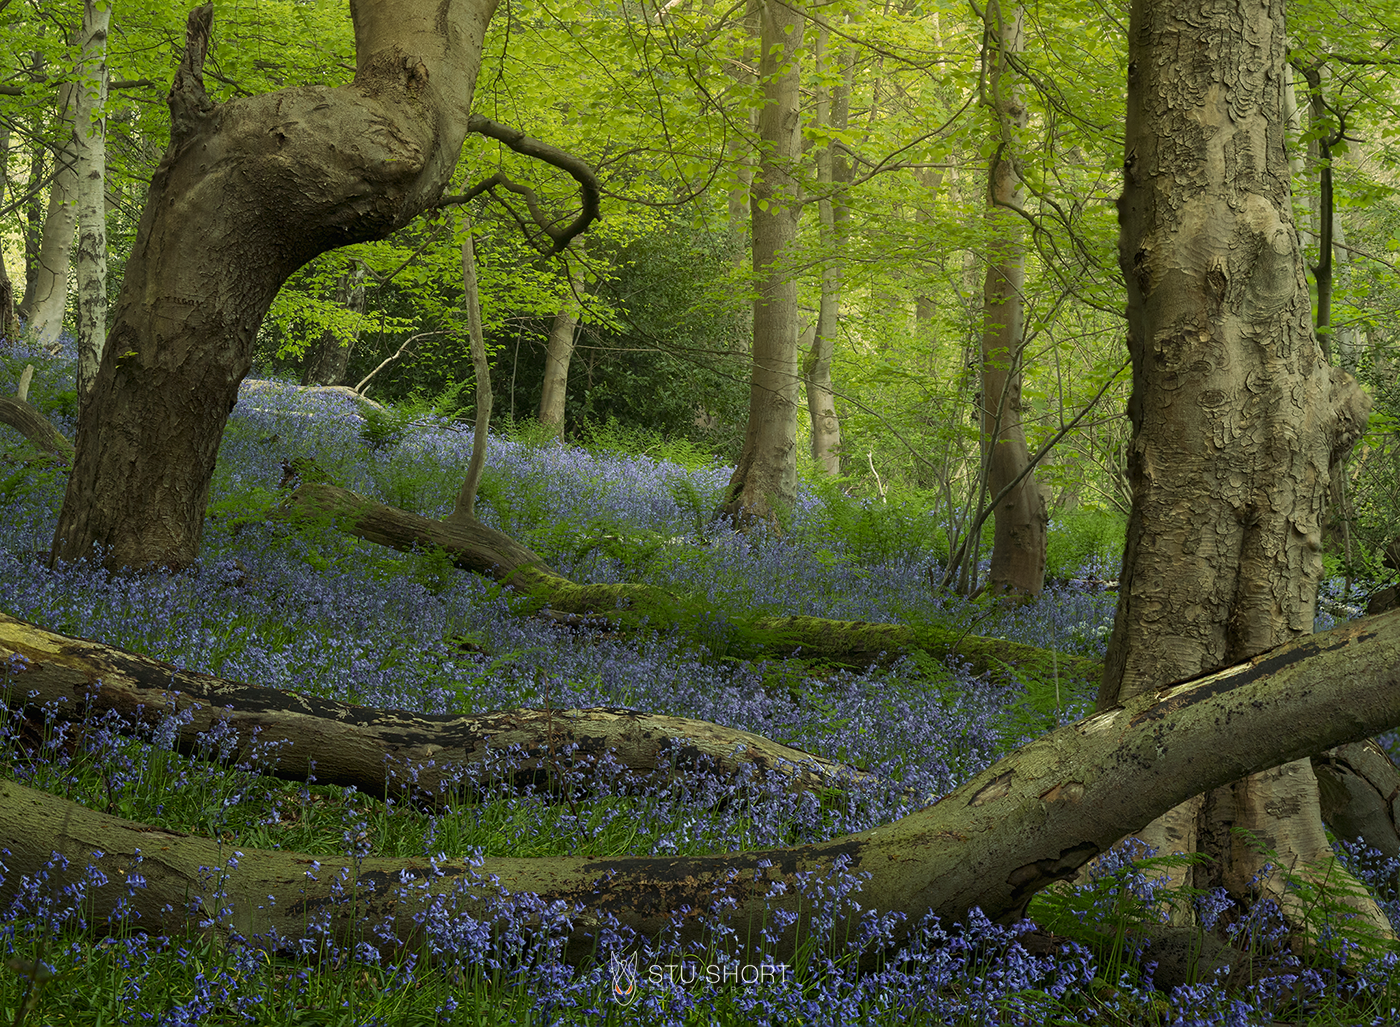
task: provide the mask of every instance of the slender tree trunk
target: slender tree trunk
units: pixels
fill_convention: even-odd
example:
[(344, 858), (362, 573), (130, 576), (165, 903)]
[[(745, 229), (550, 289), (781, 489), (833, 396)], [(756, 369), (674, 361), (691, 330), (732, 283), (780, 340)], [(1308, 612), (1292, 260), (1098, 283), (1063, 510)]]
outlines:
[(353, 331), (346, 334), (327, 329), (312, 344), (304, 363), (302, 377), (302, 386), (332, 386), (341, 384), (345, 377), (349, 362), (360, 333), (359, 318), (363, 316), (365, 309), (364, 264), (358, 260), (352, 260), (336, 282), (334, 302), (355, 316)]
[(107, 251), (105, 185), (106, 179), (106, 117), (104, 111), (107, 97), (108, 75), (105, 58), (111, 11), (110, 1), (99, 6), (92, 0), (85, 0), (80, 42), (82, 61), (75, 90), (74, 140), (75, 156), (75, 194), (78, 234), (76, 269), (77, 289), (77, 390), (80, 400), (90, 393), (105, 344), (107, 317)]
[(799, 63), (805, 18), (793, 8), (774, 0), (763, 0), (760, 73), (766, 102), (759, 116), (761, 148), (758, 171), (752, 188), (753, 266), (758, 296), (755, 301), (750, 406), (744, 445), (718, 512), (743, 526), (758, 522), (775, 523), (778, 511), (791, 506), (796, 497), (796, 420), (799, 377), (797, 362), (798, 317), (795, 279), (784, 263), (796, 239), (800, 200), (793, 170), (801, 152), (799, 128)]
[(474, 367), (476, 408), (472, 447), (467, 474), (452, 511), (447, 520), (451, 525), (476, 526), (475, 501), (484, 466), (489, 439), (489, 428), (493, 400), (489, 363), (486, 353), (480, 311), (480, 299), (475, 264), (472, 224), (470, 216), (464, 216), (461, 256), (464, 288), (464, 302), (468, 323), (469, 345)]
[[(1369, 401), (1349, 375), (1327, 366), (1310, 326), (1310, 301), (1290, 204), (1283, 90), (1285, 47), (1283, 0), (1251, 0), (1230, 11), (1199, 0), (1133, 0), (1124, 186), (1120, 207), (1120, 261), (1128, 288), (1129, 346), (1134, 368), (1130, 472), (1134, 501), (1120, 581), (1120, 600), (1098, 705), (1102, 711), (1178, 681), (1239, 662), (1312, 630), (1329, 471), (1364, 429)], [(1235, 829), (1246, 828), (1285, 865), (1303, 873), (1320, 864), (1339, 877), (1319, 820), (1316, 779), (1307, 760), (1215, 790), (1159, 819), (1142, 836), (1161, 851), (1204, 851), (1216, 858), (1193, 869), (1197, 887), (1223, 886), (1243, 901), (1265, 860)], [(1262, 887), (1296, 914), (1277, 873)], [(1380, 925), (1385, 921), (1373, 907), (1362, 910)]]
[(1030, 458), (1021, 423), (1021, 399), (1023, 340), (1024, 242), (1020, 217), (1023, 195), (1015, 167), (1019, 134), (1026, 126), (1027, 112), (1011, 77), (1009, 59), (1022, 49), (1023, 11), (1019, 6), (1003, 6), (1002, 0), (991, 0), (986, 10), (991, 67), (989, 87), (999, 133), (998, 146), (989, 168), (989, 264), (984, 287), (984, 322), (982, 346), (982, 444), (987, 494), (995, 497), (1020, 475), (1020, 482), (994, 508), (994, 543), (987, 587), (992, 594), (1038, 595), (1044, 585), (1048, 514), (1033, 473), (1026, 473)]
[(58, 144), (55, 149), (56, 173), (49, 184), (49, 197), (36, 259), (21, 310), (36, 341), (45, 346), (55, 346), (61, 333), (68, 295), (68, 273), (77, 221), (77, 185), (74, 131), (75, 90), (72, 83), (64, 83), (58, 90)]
[(192, 12), (185, 54), (170, 94), (171, 143), (152, 181), (94, 390), (80, 415), (75, 463), (55, 534), (52, 558), (77, 561), (100, 547), (107, 568), (184, 567), (197, 557), (209, 484), (224, 424), (251, 362), (254, 339), (268, 307), (288, 275), (324, 250), (387, 235), (436, 202), (455, 167), (465, 134), (483, 37), (496, 0), (356, 0), (351, 5), (357, 48), (356, 79), (343, 87), (304, 86), (215, 105), (203, 88), (202, 67), (212, 25), (212, 6)]
[[(833, 352), (839, 326), (849, 209), (843, 193), (835, 191), (850, 182), (850, 164), (839, 144), (831, 142), (821, 148), (817, 157), (818, 188), (823, 190), (818, 202), (824, 260), (821, 275), (821, 297), (816, 331), (811, 348), (802, 362), (811, 427), (811, 457), (819, 468), (829, 475), (839, 475), (841, 436), (831, 375)], [(843, 49), (836, 63), (842, 66), (842, 83), (831, 88), (819, 85), (816, 118), (819, 129), (842, 132), (848, 125), (850, 81), (853, 65)], [(826, 70), (828, 32), (824, 27), (817, 38), (816, 60), (820, 74)]]
[(542, 424), (555, 426), (557, 439), (563, 439), (569, 368), (575, 348), (575, 335), (582, 306), (582, 297), (585, 286), (583, 264), (584, 255), (580, 241), (570, 246), (576, 259), (571, 260), (569, 270), (569, 292), (552, 320), (547, 346), (544, 377), (537, 420)]
[[(0, 254), (0, 350), (11, 348), (17, 336), (19, 325), (15, 308), (14, 287), (2, 254)], [(8, 169), (10, 150), (10, 129), (8, 124), (0, 123), (0, 197), (5, 196), (5, 189), (8, 182)]]

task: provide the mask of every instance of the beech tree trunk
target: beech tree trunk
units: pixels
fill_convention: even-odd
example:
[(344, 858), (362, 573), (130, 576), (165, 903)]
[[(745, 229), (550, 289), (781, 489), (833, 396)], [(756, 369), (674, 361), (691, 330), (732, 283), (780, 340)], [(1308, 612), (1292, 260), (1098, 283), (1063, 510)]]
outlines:
[(1023, 193), (1015, 165), (1020, 132), (1026, 127), (1027, 112), (1012, 79), (1010, 61), (1023, 48), (1023, 9), (991, 0), (986, 12), (991, 68), (988, 84), (1000, 141), (989, 166), (989, 263), (985, 280), (981, 374), (981, 441), (987, 495), (995, 497), (1019, 477), (1019, 483), (994, 507), (994, 541), (987, 586), (992, 594), (1038, 595), (1043, 588), (1047, 545), (1048, 513), (1032, 472), (1027, 472), (1030, 456), (1021, 422), (1022, 404), (1024, 245), (1021, 215)]
[(58, 90), (59, 140), (55, 150), (56, 172), (50, 182), (48, 203), (37, 253), (19, 310), (37, 342), (45, 346), (54, 346), (59, 338), (68, 295), (68, 272), (77, 221), (76, 190), (76, 158), (73, 128), (74, 123), (75, 89), (72, 83), (64, 83)]
[[(825, 258), (821, 274), (821, 296), (815, 336), (802, 364), (811, 426), (810, 450), (813, 461), (826, 474), (839, 475), (841, 435), (831, 375), (831, 364), (839, 325), (849, 213), (844, 194), (835, 190), (850, 184), (850, 163), (838, 143), (828, 142), (817, 155), (817, 181), (822, 194), (818, 200), (820, 232)], [(854, 66), (843, 47), (836, 62), (842, 69), (841, 83), (833, 87), (819, 86), (816, 116), (819, 130), (844, 131), (848, 125), (850, 82)], [(824, 27), (819, 33), (816, 56), (819, 72), (826, 70), (828, 32)]]
[(796, 423), (799, 376), (797, 360), (798, 321), (796, 283), (786, 263), (787, 251), (795, 244), (801, 204), (794, 169), (801, 152), (799, 107), (800, 55), (806, 18), (794, 8), (774, 0), (764, 0), (761, 11), (761, 59), (759, 69), (765, 101), (759, 116), (760, 152), (758, 169), (750, 191), (753, 240), (753, 269), (758, 299), (754, 301), (750, 407), (743, 447), (717, 515), (732, 517), (737, 524), (776, 523), (778, 511), (791, 507), (796, 497)]
[(184, 567), (197, 556), (210, 480), (223, 428), (250, 365), (255, 334), (281, 283), (307, 260), (328, 249), (387, 235), (435, 203), (454, 170), (465, 134), (483, 37), (496, 0), (354, 0), (351, 5), (357, 48), (356, 79), (344, 87), (302, 86), (214, 105), (204, 90), (202, 71), (213, 19), (212, 6), (197, 8), (190, 17), (185, 53), (170, 94), (171, 140), (150, 188), (93, 392), (80, 414), (76, 458), (51, 549), (54, 560), (88, 559), (97, 545), (107, 568)]
[[(352, 352), (359, 335), (358, 320), (354, 330), (346, 335), (327, 329), (313, 342), (305, 360), (302, 378), (302, 386), (334, 386), (343, 383)], [(364, 314), (365, 307), (364, 264), (354, 259), (337, 282), (334, 299), (336, 303), (358, 317)]]
[(106, 164), (106, 120), (103, 112), (108, 92), (108, 75), (105, 58), (112, 3), (97, 4), (94, 0), (85, 0), (80, 39), (82, 58), (74, 91), (75, 204), (78, 227), (76, 271), (77, 291), (77, 392), (80, 400), (90, 393), (105, 344), (107, 319)]
[[(1347, 373), (1328, 368), (1311, 327), (1309, 294), (1291, 213), (1283, 89), (1286, 46), (1283, 0), (1251, 0), (1232, 10), (1198, 1), (1134, 0), (1132, 18), (1124, 192), (1120, 201), (1120, 259), (1128, 290), (1129, 346), (1134, 368), (1130, 473), (1134, 500), (1120, 581), (1120, 599), (1099, 699), (1100, 710), (1248, 658), (1312, 631), (1321, 566), (1320, 547), (1330, 468), (1364, 431), (1370, 402)], [(1214, 790), (1153, 824), (1142, 836), (1161, 851), (1204, 851), (1216, 858), (1193, 868), (1195, 887), (1223, 886), (1245, 901), (1264, 858), (1233, 829), (1247, 828), (1287, 866), (1339, 876), (1320, 823), (1316, 780), (1308, 760)], [(1263, 887), (1292, 915), (1298, 912), (1276, 873)], [(1382, 926), (1385, 919), (1373, 907), (1364, 911)]]
[(575, 258), (569, 262), (569, 292), (552, 320), (550, 333), (547, 342), (544, 377), (538, 413), (539, 423), (556, 427), (556, 438), (563, 439), (569, 368), (575, 348), (575, 335), (582, 306), (582, 297), (585, 286), (581, 243), (575, 242), (571, 248)]
[[(697, 910), (720, 908), (740, 939), (757, 939), (779, 909), (797, 914), (770, 954), (790, 959), (806, 921), (797, 874), (834, 871), (870, 876), (854, 895), (862, 911), (905, 913), (896, 941), (928, 911), (948, 920), (962, 918), (974, 904), (995, 920), (1014, 921), (1037, 890), (1073, 874), (1084, 862), (1188, 797), (1267, 768), (1400, 725), (1400, 611), (1302, 639), (1222, 672), (1171, 687), (1153, 688), (1020, 748), (928, 808), (872, 830), (800, 847), (689, 857), (423, 859), (312, 857), (296, 852), (245, 849), (118, 819), (10, 781), (0, 782), (0, 847), (8, 851), (0, 905), (13, 898), (25, 877), (47, 868), (53, 898), (95, 866), (107, 882), (86, 887), (87, 922), (99, 927), (127, 899), (129, 912), (148, 933), (179, 933), (201, 918), (218, 934), (232, 932), (282, 948), (295, 947), (313, 913), (329, 917), (329, 929), (344, 942), (365, 941), (382, 950), (420, 942), (424, 911), (440, 922), (465, 913), (490, 919), (489, 899), (500, 889), (562, 903), (570, 918), (568, 959), (597, 958), (595, 910), (650, 938), (678, 920), (683, 940), (698, 939)], [(128, 897), (127, 879), (135, 872), (147, 882)], [(843, 910), (848, 937), (858, 930), (855, 913)], [(55, 851), (68, 862), (53, 868)]]

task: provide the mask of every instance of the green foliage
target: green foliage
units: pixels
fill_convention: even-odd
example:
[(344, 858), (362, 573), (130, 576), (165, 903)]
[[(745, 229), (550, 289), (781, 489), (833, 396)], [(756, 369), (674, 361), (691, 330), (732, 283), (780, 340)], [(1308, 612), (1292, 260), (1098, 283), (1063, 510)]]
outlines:
[(577, 433), (577, 441), (591, 451), (626, 456), (646, 456), (658, 461), (669, 461), (691, 471), (707, 467), (715, 463), (714, 455), (691, 437), (666, 435), (655, 429), (622, 422), (610, 414), (604, 421), (593, 420), (582, 423)]
[(847, 558), (858, 564), (877, 564), (901, 557), (947, 556), (946, 537), (933, 526), (927, 496), (919, 489), (898, 482), (888, 486), (884, 499), (856, 498), (851, 494), (858, 483), (853, 478), (816, 475), (808, 483), (821, 505), (823, 515), (815, 531), (826, 539), (812, 539), (819, 556), (832, 561)]
[(1124, 548), (1127, 521), (1124, 516), (1116, 512), (1081, 507), (1076, 509), (1058, 512), (1052, 519), (1048, 536), (1046, 574), (1048, 579), (1068, 579), (1082, 574), (1092, 565), (1098, 572), (1116, 576)]

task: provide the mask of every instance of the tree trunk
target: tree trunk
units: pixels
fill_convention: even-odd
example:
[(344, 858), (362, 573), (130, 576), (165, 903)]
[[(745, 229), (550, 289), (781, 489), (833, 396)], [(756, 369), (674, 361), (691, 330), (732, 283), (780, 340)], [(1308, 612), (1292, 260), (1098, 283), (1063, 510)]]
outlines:
[(75, 90), (72, 83), (64, 83), (58, 90), (59, 139), (54, 158), (58, 166), (49, 186), (49, 198), (36, 260), (21, 307), (21, 313), (37, 342), (47, 347), (55, 347), (61, 333), (68, 293), (68, 272), (77, 219), (76, 190), (76, 160), (73, 128), (74, 124)]
[[(18, 335), (19, 327), (15, 306), (14, 289), (3, 254), (0, 254), (0, 348), (11, 349)], [(8, 180), (8, 166), (10, 154), (10, 129), (8, 124), (0, 124), (0, 196), (4, 196)]]
[(461, 255), (464, 288), (463, 301), (467, 316), (469, 345), (474, 371), (475, 415), (472, 446), (468, 470), (447, 522), (470, 530), (479, 526), (475, 513), (475, 501), (484, 466), (489, 439), (489, 429), (493, 400), (489, 362), (485, 348), (481, 317), (480, 298), (475, 263), (473, 229), (470, 217), (464, 216)]
[[(815, 337), (802, 366), (811, 426), (811, 457), (825, 474), (839, 475), (841, 438), (830, 367), (839, 326), (849, 209), (843, 193), (835, 190), (850, 184), (850, 164), (839, 144), (831, 140), (820, 149), (817, 159), (818, 188), (823, 192), (818, 201), (824, 259), (821, 275), (821, 296)], [(845, 131), (849, 118), (849, 93), (853, 64), (843, 48), (837, 62), (842, 67), (842, 83), (831, 88), (819, 85), (816, 116), (819, 131)], [(822, 27), (815, 54), (820, 75), (824, 70), (828, 32)]]
[(805, 18), (793, 8), (774, 0), (764, 0), (761, 13), (761, 58), (759, 72), (766, 100), (759, 116), (760, 154), (758, 170), (750, 191), (753, 240), (753, 266), (757, 295), (754, 303), (750, 406), (744, 444), (717, 515), (731, 517), (740, 527), (760, 522), (775, 524), (779, 511), (790, 508), (796, 497), (796, 419), (799, 376), (797, 361), (798, 323), (796, 285), (791, 269), (785, 266), (788, 250), (795, 244), (801, 204), (794, 169), (801, 152), (799, 107), (800, 57)]
[(76, 457), (52, 547), (54, 560), (78, 560), (101, 548), (101, 563), (108, 568), (183, 568), (197, 556), (210, 480), (223, 428), (250, 365), (255, 335), (276, 292), (293, 271), (323, 251), (389, 234), (435, 203), (454, 170), (465, 134), (483, 37), (496, 0), (355, 0), (351, 6), (357, 49), (356, 79), (343, 87), (305, 86), (214, 104), (203, 90), (202, 68), (212, 23), (211, 5), (191, 12), (185, 53), (170, 94), (171, 141), (151, 184), (94, 390), (80, 413)]
[(85, 722), (115, 713), (119, 731), (149, 736), (166, 717), (184, 715), (171, 744), (186, 755), (199, 752), (199, 736), (220, 723), (230, 730), (242, 755), (254, 744), (267, 747), (260, 771), (286, 780), (307, 780), (312, 768), (318, 783), (353, 787), (375, 798), (391, 797), (433, 807), (447, 802), (456, 783), (486, 785), (498, 781), (491, 759), (515, 748), (522, 756), (512, 764), (514, 784), (555, 784), (547, 778), (588, 771), (606, 751), (644, 786), (661, 770), (680, 774), (710, 763), (710, 773), (733, 778), (747, 771), (783, 774), (797, 791), (837, 787), (863, 776), (859, 771), (746, 732), (692, 719), (605, 708), (565, 710), (516, 709), (464, 715), (382, 711), (335, 700), (300, 695), (181, 670), (171, 664), (86, 640), (64, 637), (0, 612), (0, 661), (22, 657), (20, 668), (10, 672), (9, 687), (21, 689), (25, 706), (61, 723)]
[(556, 427), (556, 437), (562, 440), (564, 431), (566, 399), (569, 369), (575, 346), (575, 334), (582, 307), (581, 299), (585, 285), (582, 262), (584, 256), (579, 242), (571, 247), (576, 257), (569, 266), (569, 295), (565, 297), (558, 312), (553, 318), (547, 344), (544, 377), (537, 420), (542, 424)]
[(111, 16), (111, 2), (99, 6), (92, 0), (85, 0), (80, 42), (82, 59), (74, 92), (74, 144), (75, 156), (74, 193), (78, 230), (76, 270), (78, 310), (76, 337), (78, 350), (77, 391), (80, 401), (90, 393), (105, 344), (107, 319), (106, 160), (106, 122), (103, 110), (107, 99), (108, 74), (105, 60), (108, 28)]
[[(148, 933), (179, 933), (201, 919), (213, 930), (295, 949), (316, 912), (342, 942), (365, 941), (382, 950), (423, 942), (422, 912), (440, 924), (467, 914), (491, 922), (490, 895), (530, 893), (569, 912), (567, 959), (597, 958), (597, 911), (652, 939), (678, 921), (682, 941), (701, 941), (701, 911), (717, 910), (741, 939), (757, 939), (782, 910), (794, 916), (768, 954), (790, 962), (811, 910), (798, 874), (867, 876), (854, 894), (860, 906), (836, 911), (836, 937), (856, 937), (861, 914), (904, 913), (893, 940), (900, 942), (927, 912), (955, 921), (976, 905), (995, 921), (1014, 921), (1037, 891), (1076, 872), (1083, 863), (1182, 800), (1249, 774), (1400, 725), (1400, 612), (1301, 640), (1227, 671), (1169, 688), (1155, 688), (1022, 747), (928, 808), (872, 830), (800, 847), (688, 857), (419, 859), (318, 857), (293, 852), (230, 848), (229, 844), (117, 819), (10, 781), (0, 782), (0, 847), (7, 852), (0, 904), (13, 899), (27, 876), (45, 872), (54, 901), (93, 867), (105, 876), (81, 891), (89, 925), (137, 922)], [(132, 874), (143, 877), (145, 888), (127, 888)]]
[(355, 316), (355, 327), (348, 337), (329, 329), (324, 330), (312, 344), (303, 364), (302, 386), (333, 386), (341, 384), (345, 377), (351, 355), (359, 334), (359, 319), (365, 312), (364, 263), (353, 259), (337, 282), (334, 301)]
[[(1120, 581), (1120, 599), (1099, 699), (1099, 709), (1245, 659), (1312, 631), (1329, 469), (1363, 431), (1370, 403), (1348, 374), (1327, 367), (1310, 325), (1310, 302), (1290, 206), (1283, 89), (1285, 45), (1283, 0), (1253, 0), (1232, 11), (1198, 1), (1185, 12), (1177, 0), (1134, 0), (1132, 18), (1124, 193), (1120, 201), (1120, 259), (1128, 290), (1129, 346), (1134, 368), (1130, 470), (1134, 499)], [(1319, 820), (1316, 782), (1309, 761), (1301, 760), (1268, 775), (1228, 785), (1154, 823), (1143, 838), (1162, 851), (1204, 851), (1216, 858), (1193, 869), (1196, 887), (1224, 886), (1243, 901), (1264, 859), (1232, 829), (1246, 827), (1288, 867), (1334, 866)], [(1295, 915), (1276, 873), (1263, 890)]]
[(1011, 77), (1010, 60), (1022, 49), (1023, 11), (1019, 6), (1004, 10), (1001, 0), (993, 0), (986, 9), (991, 67), (989, 78), (991, 99), (999, 133), (999, 143), (989, 167), (989, 263), (985, 281), (981, 379), (982, 389), (981, 441), (987, 494), (997, 496), (1020, 475), (1020, 482), (994, 508), (994, 541), (987, 589), (994, 595), (1038, 595), (1043, 588), (1046, 556), (1048, 514), (1033, 473), (1025, 473), (1031, 459), (1021, 424), (1022, 402), (1024, 243), (1019, 211), (1024, 199), (1016, 168), (1018, 136), (1025, 128), (1028, 114)]

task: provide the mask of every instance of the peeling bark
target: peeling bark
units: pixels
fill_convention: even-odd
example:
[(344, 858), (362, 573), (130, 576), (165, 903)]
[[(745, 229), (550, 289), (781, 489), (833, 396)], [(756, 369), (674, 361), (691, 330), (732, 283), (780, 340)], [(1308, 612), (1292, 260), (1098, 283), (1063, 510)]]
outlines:
[[(482, 914), (496, 886), (574, 908), (569, 959), (596, 957), (596, 914), (606, 912), (649, 938), (676, 921), (683, 939), (698, 940), (697, 911), (732, 901), (725, 915), (740, 939), (755, 939), (779, 908), (799, 915), (774, 946), (778, 959), (792, 955), (805, 920), (797, 873), (832, 870), (841, 860), (847, 873), (871, 875), (855, 895), (864, 911), (904, 913), (903, 932), (929, 911), (947, 920), (961, 918), (974, 905), (1001, 922), (1018, 918), (1035, 891), (1074, 874), (1083, 863), (1186, 798), (1257, 772), (1400, 725), (1400, 615), (1399, 611), (1301, 639), (1228, 670), (1176, 686), (1146, 689), (1116, 706), (1040, 738), (993, 765), (932, 806), (886, 826), (812, 845), (707, 856), (456, 860), (313, 858), (289, 851), (231, 850), (227, 844), (121, 820), (11, 782), (0, 782), (0, 847), (8, 851), (0, 903), (13, 898), (24, 874), (37, 874), (57, 851), (69, 863), (48, 873), (54, 893), (95, 865), (108, 882), (85, 890), (90, 923), (101, 925), (126, 896), (128, 875), (139, 872), (147, 886), (133, 891), (129, 915), (147, 932), (181, 933), (191, 916), (209, 919), (212, 928), (288, 947), (306, 932), (309, 914), (325, 915), (339, 939), (384, 946), (382, 930), (399, 945), (412, 946), (423, 937), (418, 915), (436, 901), (435, 917)], [(836, 930), (857, 931), (853, 913)]]
[[(1234, 8), (1172, 0), (1135, 0), (1132, 9), (1124, 190), (1119, 203), (1121, 265), (1128, 291), (1129, 348), (1135, 373), (1129, 412), (1134, 431), (1128, 466), (1134, 499), (1120, 581), (1120, 601), (1099, 697), (1100, 708), (1253, 656), (1312, 631), (1330, 470), (1363, 431), (1370, 402), (1347, 373), (1328, 368), (1312, 330), (1309, 295), (1291, 209), (1284, 87), (1286, 43), (1282, 0), (1251, 0)], [(1142, 837), (1162, 851), (1204, 850), (1217, 858), (1193, 868), (1196, 887), (1226, 886), (1243, 902), (1264, 857), (1239, 843), (1235, 828), (1251, 828), (1285, 865), (1339, 875), (1322, 832), (1311, 765), (1304, 761), (1257, 780), (1241, 781), (1155, 824)], [(1288, 907), (1279, 874), (1265, 888)], [(1371, 904), (1363, 912), (1381, 929), (1385, 918)]]

